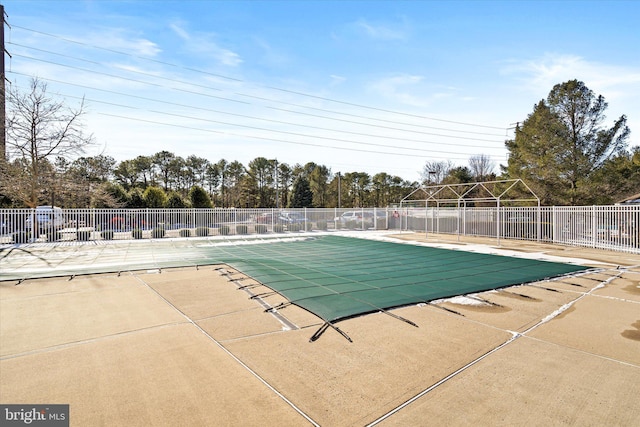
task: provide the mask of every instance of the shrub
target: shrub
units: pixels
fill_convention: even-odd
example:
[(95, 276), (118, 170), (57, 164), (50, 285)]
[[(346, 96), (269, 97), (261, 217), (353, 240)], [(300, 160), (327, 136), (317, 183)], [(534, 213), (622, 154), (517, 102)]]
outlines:
[(255, 226), (255, 229), (256, 233), (260, 234), (264, 234), (267, 233), (268, 229), (266, 225), (264, 224), (259, 224)]
[(210, 198), (206, 190), (199, 186), (193, 186), (190, 190), (188, 196), (190, 200), (192, 208), (210, 208), (213, 206)]
[(227, 225), (221, 225), (219, 229), (219, 234), (222, 235), (229, 235), (230, 233), (230, 227)]
[(29, 233), (24, 231), (20, 231), (20, 232), (13, 233), (12, 238), (13, 242), (16, 243), (26, 243), (29, 241), (30, 235)]
[(143, 234), (141, 229), (133, 229), (131, 232), (132, 235), (134, 239), (142, 239), (142, 234)]
[(82, 231), (77, 231), (76, 234), (76, 240), (81, 241), (89, 241), (91, 238), (91, 231), (84, 230)]
[(112, 240), (114, 236), (114, 231), (112, 230), (106, 230), (101, 232), (101, 238), (105, 240)]
[(311, 222), (306, 222), (305, 227), (306, 231), (312, 231), (312, 229), (313, 227)]
[(209, 235), (209, 229), (208, 227), (200, 226), (202, 227), (197, 227), (195, 231), (196, 231), (196, 235), (200, 237), (207, 236)]
[(290, 231), (293, 232), (297, 232), (301, 230), (302, 228), (301, 224), (295, 223), (291, 224), (289, 224), (287, 228), (289, 232)]
[(144, 200), (147, 207), (152, 208), (163, 208), (167, 203), (167, 196), (163, 189), (158, 187), (150, 186), (145, 189), (142, 196)]
[(191, 230), (187, 229), (181, 229), (179, 232), (180, 237), (191, 237)]
[(244, 235), (248, 234), (248, 226), (243, 224), (239, 224), (241, 225), (236, 225), (236, 233), (240, 235)]
[(162, 238), (165, 236), (166, 232), (164, 228), (165, 227), (157, 227), (152, 230), (152, 237), (157, 239), (158, 238)]
[(284, 231), (284, 225), (280, 224), (275, 224), (273, 227), (273, 231), (276, 233), (283, 233)]
[(321, 221), (318, 221), (316, 226), (318, 230), (326, 231), (328, 228), (327, 221), (323, 220), (319, 220)]

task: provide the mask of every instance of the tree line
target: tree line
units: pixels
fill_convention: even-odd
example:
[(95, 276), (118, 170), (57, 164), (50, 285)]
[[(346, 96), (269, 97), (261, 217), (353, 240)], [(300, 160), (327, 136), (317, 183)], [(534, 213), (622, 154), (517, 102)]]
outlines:
[(547, 99), (536, 104), (533, 111), (515, 130), (515, 138), (505, 142), (509, 157), (506, 165), (500, 165), (498, 174), (490, 157), (482, 154), (470, 157), (467, 166), (457, 166), (450, 161), (425, 162), (420, 182), (412, 182), (381, 172), (372, 176), (364, 172), (333, 173), (327, 166), (312, 163), (290, 165), (259, 156), (246, 164), (221, 158), (215, 162), (193, 155), (184, 158), (166, 150), (118, 162), (112, 157), (104, 154), (90, 157), (81, 156), (94, 142), (92, 135), (87, 135), (81, 120), (85, 113), (84, 102), (74, 109), (48, 96), (45, 83), (33, 78), (28, 92), (10, 90), (7, 94), (8, 113), (6, 123), (7, 159), (0, 159), (0, 207), (34, 207), (40, 205), (54, 205), (69, 208), (183, 208), (230, 207), (255, 208), (318, 207), (359, 207), (386, 206), (396, 203), (420, 185), (451, 184), (522, 178), (541, 199), (543, 205), (608, 204), (640, 191), (640, 147), (627, 151), (628, 128), (623, 115), (609, 129), (603, 126), (607, 105), (602, 96), (597, 96), (581, 82), (574, 80), (554, 86)]

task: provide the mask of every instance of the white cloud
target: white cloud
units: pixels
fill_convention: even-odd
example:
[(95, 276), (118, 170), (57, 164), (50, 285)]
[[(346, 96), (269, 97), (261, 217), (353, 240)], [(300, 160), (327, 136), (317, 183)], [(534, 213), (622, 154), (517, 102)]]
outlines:
[(131, 49), (132, 47), (139, 55), (143, 56), (152, 57), (156, 55), (162, 51), (156, 44), (148, 40), (144, 39), (135, 39), (137, 40), (132, 40), (128, 42)]
[(176, 35), (185, 42), (185, 49), (192, 53), (200, 56), (204, 59), (211, 56), (216, 61), (224, 65), (234, 67), (239, 65), (243, 62), (239, 54), (218, 45), (213, 39), (216, 35), (209, 33), (200, 33), (202, 32), (191, 33), (184, 28), (182, 23), (175, 22), (169, 25)]
[(535, 95), (539, 99), (546, 98), (554, 85), (574, 79), (580, 80), (597, 95), (603, 95), (609, 105), (607, 116), (613, 118), (625, 114), (628, 119), (627, 123), (632, 131), (630, 142), (631, 146), (640, 145), (640, 108), (637, 100), (640, 99), (640, 69), (627, 66), (603, 63), (586, 59), (576, 55), (550, 54), (541, 57), (520, 61), (509, 61), (502, 71), (502, 75), (513, 76), (517, 81), (520, 88)]
[(261, 60), (270, 66), (281, 67), (285, 66), (290, 63), (290, 61), (286, 54), (273, 48), (274, 47), (263, 39), (258, 37), (253, 38), (257, 47), (259, 47), (262, 53)]
[(331, 81), (330, 86), (334, 87), (340, 85), (346, 81), (347, 80), (346, 77), (335, 75), (330, 75), (330, 77)]
[(456, 90), (455, 88), (441, 86), (426, 85), (423, 76), (405, 74), (401, 74), (391, 77), (381, 79), (370, 85), (370, 89), (387, 99), (407, 106), (418, 107), (420, 108), (430, 106), (434, 101), (454, 97)]
[(216, 50), (212, 50), (212, 52), (218, 59), (222, 64), (230, 66), (236, 66), (243, 62), (239, 55), (229, 50), (225, 49), (218, 49)]
[(389, 100), (405, 105), (409, 105), (419, 107), (427, 105), (424, 98), (415, 96), (416, 88), (423, 80), (422, 76), (404, 74), (397, 76), (391, 77), (380, 80), (370, 86), (373, 90)]
[(179, 23), (172, 23), (168, 26), (175, 32), (177, 36), (185, 41), (189, 41), (190, 39), (189, 33), (181, 27)]
[(77, 43), (99, 46), (102, 48), (144, 57), (154, 57), (163, 52), (158, 45), (150, 40), (131, 35), (127, 30), (116, 28), (112, 28), (97, 32), (93, 32), (83, 36), (81, 40), (76, 38)]
[(640, 91), (640, 70), (622, 66), (612, 65), (589, 61), (579, 56), (573, 55), (547, 54), (542, 57), (519, 62), (513, 61), (503, 70), (503, 74), (514, 75), (524, 82), (526, 87), (537, 93), (547, 94), (556, 84), (575, 79), (582, 81), (597, 94), (604, 94), (607, 101), (621, 97), (632, 96), (637, 97)]
[(363, 34), (367, 37), (376, 40), (385, 41), (406, 40), (408, 37), (409, 28), (405, 19), (398, 23), (389, 23), (371, 22), (363, 18), (361, 18), (349, 25), (356, 33)]

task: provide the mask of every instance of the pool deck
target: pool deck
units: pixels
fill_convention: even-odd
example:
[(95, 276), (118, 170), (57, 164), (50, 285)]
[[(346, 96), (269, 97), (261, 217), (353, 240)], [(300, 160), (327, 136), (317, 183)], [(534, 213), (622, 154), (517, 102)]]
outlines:
[[(71, 245), (57, 251), (43, 247), (37, 256), (15, 252), (0, 265), (0, 403), (69, 404), (71, 425), (190, 426), (316, 425), (331, 426), (386, 425), (587, 425), (638, 426), (640, 417), (640, 255), (531, 243), (437, 235), (376, 233), (375, 238), (403, 240), (449, 248), (576, 262), (597, 268), (585, 274), (396, 309), (389, 313), (413, 321), (418, 328), (382, 312), (342, 321), (336, 325), (353, 339), (352, 343), (330, 328), (315, 343), (308, 340), (324, 323), (311, 314), (293, 305), (269, 314), (263, 308), (285, 301), (275, 294), (260, 301), (249, 297), (266, 289), (238, 289), (253, 281), (225, 265), (197, 265), (159, 269), (139, 245), (133, 244), (94, 246)], [(29, 279), (30, 274), (86, 262), (102, 263), (111, 273)], [(165, 250), (157, 245), (151, 259)], [(183, 247), (177, 257), (189, 259)], [(116, 268), (139, 264), (138, 269)]]

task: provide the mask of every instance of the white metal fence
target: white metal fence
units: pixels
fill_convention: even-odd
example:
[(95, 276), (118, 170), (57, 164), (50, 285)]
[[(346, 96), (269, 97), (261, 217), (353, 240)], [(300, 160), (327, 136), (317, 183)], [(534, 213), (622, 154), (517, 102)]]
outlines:
[(630, 206), (617, 205), (611, 206), (561, 207), (439, 208), (404, 208), (400, 215), (401, 229), (431, 233), (439, 233), (487, 237), (499, 239), (516, 239), (612, 250), (621, 252), (640, 253), (640, 206)]
[(43, 206), (35, 209), (0, 209), (0, 244), (103, 240), (113, 240), (246, 234), (259, 234), (322, 230), (349, 229), (357, 230), (388, 229), (388, 210), (379, 208), (357, 209), (237, 209), (233, 208), (223, 209), (62, 209)]
[(365, 231), (374, 229), (383, 230), (414, 231), (488, 237), (499, 239), (519, 239), (605, 249), (640, 254), (640, 206), (617, 206), (561, 207), (423, 208), (291, 209), (283, 210), (271, 209), (56, 209), (41, 207), (34, 209), (0, 209), (0, 244), (38, 243), (51, 242), (112, 240), (250, 234), (287, 233), (302, 231), (348, 229)]

